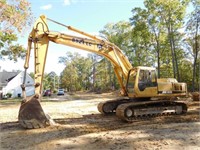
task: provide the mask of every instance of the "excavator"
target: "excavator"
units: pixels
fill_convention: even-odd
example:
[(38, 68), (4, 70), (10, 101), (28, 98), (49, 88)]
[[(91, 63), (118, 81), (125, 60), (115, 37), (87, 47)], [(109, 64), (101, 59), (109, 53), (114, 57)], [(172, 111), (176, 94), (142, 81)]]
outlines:
[[(155, 116), (169, 114), (167, 115), (182, 114), (187, 113), (187, 104), (180, 98), (188, 96), (187, 88), (187, 84), (178, 82), (173, 78), (157, 78), (156, 69), (152, 67), (139, 66), (133, 67), (126, 56), (124, 54), (121, 49), (114, 44), (102, 38), (92, 35), (70, 26), (68, 26), (54, 20), (48, 18), (44, 15), (41, 15), (36, 21), (33, 28), (28, 37), (28, 45), (24, 67), (25, 69), (25, 75), (29, 67), (29, 62), (32, 46), (33, 43), (34, 57), (34, 77), (35, 95), (27, 97), (26, 94), (26, 76), (24, 76), (23, 82), (21, 86), (22, 88), (23, 99), (20, 107), (18, 116), (19, 124), (25, 128), (30, 129), (47, 127), (54, 123), (50, 116), (44, 112), (40, 103), (42, 96), (42, 84), (48, 50), (49, 42), (52, 42), (95, 53), (104, 57), (110, 61), (112, 65), (121, 88), (121, 97), (114, 100), (109, 100), (105, 102), (100, 102), (97, 107), (100, 113), (105, 114), (115, 113), (117, 117), (127, 122), (130, 122), (138, 118)], [(80, 36), (69, 35), (61, 32), (50, 31), (47, 22), (50, 21), (59, 25), (63, 26), (69, 30), (74, 32)]]

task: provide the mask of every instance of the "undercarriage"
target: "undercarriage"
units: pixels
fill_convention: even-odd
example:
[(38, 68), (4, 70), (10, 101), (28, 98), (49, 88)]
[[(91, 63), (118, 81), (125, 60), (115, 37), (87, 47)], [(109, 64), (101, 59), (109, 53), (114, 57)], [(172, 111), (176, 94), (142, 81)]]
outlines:
[(145, 98), (143, 99), (128, 99), (112, 100), (100, 103), (99, 102), (98, 109), (100, 113), (105, 114), (116, 113), (116, 116), (121, 119), (125, 121), (130, 122), (136, 119), (140, 118), (149, 117), (153, 117), (162, 115), (166, 115), (183, 114), (187, 112), (187, 105), (184, 103), (179, 101), (165, 100), (166, 99), (160, 100), (146, 100)]

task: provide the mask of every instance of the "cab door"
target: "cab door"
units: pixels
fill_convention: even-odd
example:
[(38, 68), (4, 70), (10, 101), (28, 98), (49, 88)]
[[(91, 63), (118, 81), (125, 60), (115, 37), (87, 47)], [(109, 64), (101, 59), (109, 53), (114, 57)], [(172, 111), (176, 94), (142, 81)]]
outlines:
[(134, 69), (133, 69), (129, 71), (128, 79), (127, 82), (126, 87), (128, 95), (131, 94), (135, 93), (134, 92), (135, 83), (136, 79), (137, 71)]

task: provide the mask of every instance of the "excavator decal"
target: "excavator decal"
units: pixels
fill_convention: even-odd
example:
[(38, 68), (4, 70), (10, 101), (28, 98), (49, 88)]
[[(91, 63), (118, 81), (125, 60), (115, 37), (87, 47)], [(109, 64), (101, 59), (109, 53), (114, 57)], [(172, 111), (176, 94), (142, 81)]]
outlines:
[(73, 42), (81, 44), (84, 44), (88, 46), (92, 46), (92, 43), (86, 42), (82, 39), (73, 38), (72, 41)]

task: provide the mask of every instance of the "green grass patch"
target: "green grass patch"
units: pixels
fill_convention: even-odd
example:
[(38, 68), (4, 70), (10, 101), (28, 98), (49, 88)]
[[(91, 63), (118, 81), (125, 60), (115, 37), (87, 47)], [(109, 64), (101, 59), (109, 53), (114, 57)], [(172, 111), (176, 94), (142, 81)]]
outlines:
[(17, 104), (21, 103), (22, 99), (2, 99), (4, 100), (0, 100), (0, 105), (4, 105)]

